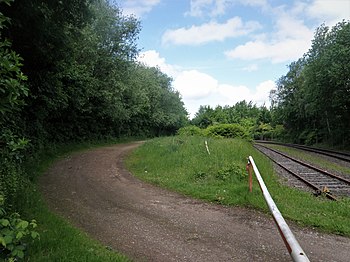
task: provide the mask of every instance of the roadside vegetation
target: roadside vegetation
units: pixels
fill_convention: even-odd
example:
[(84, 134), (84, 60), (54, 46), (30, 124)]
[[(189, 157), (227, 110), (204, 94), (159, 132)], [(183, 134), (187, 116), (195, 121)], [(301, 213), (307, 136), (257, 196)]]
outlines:
[[(61, 220), (47, 211), (36, 188), (36, 179), (63, 148), (69, 148), (73, 145), (126, 137), (153, 137), (174, 135), (181, 127), (182, 137), (155, 140), (145, 145), (134, 155), (134, 159), (140, 158), (140, 165), (130, 164), (140, 176), (150, 173), (146, 177), (149, 181), (212, 201), (224, 204), (251, 206), (264, 210), (264, 203), (256, 190), (248, 196), (243, 186), (243, 170), (250, 139), (277, 139), (309, 144), (322, 143), (349, 149), (350, 139), (349, 86), (350, 64), (349, 22), (343, 20), (331, 29), (322, 25), (316, 32), (311, 49), (303, 57), (289, 66), (289, 72), (277, 81), (277, 90), (271, 93), (272, 107), (268, 108), (245, 101), (222, 107), (201, 106), (194, 119), (189, 120), (180, 93), (172, 87), (172, 79), (157, 68), (151, 68), (137, 62), (139, 48), (136, 43), (142, 25), (134, 16), (124, 16), (121, 9), (106, 0), (1, 0), (0, 5), (0, 232), (0, 259), (12, 260), (25, 258), (27, 251), (31, 260), (39, 261), (60, 261), (64, 252), (68, 261), (89, 261), (95, 255), (87, 256), (85, 247), (106, 262), (112, 255)], [(280, 186), (264, 158), (258, 154), (254, 153), (267, 176), (277, 199), (289, 218), (299, 222), (349, 236), (349, 230), (341, 218), (348, 215), (347, 211), (340, 212), (336, 207), (343, 205), (348, 210), (348, 201), (336, 205), (320, 200), (310, 199), (312, 216), (302, 213), (297, 203), (303, 203), (294, 191)], [(155, 157), (152, 147), (159, 146), (165, 157), (172, 155), (177, 163), (170, 162), (162, 168), (164, 161), (159, 161), (161, 173), (167, 169), (168, 175), (161, 179), (155, 175), (156, 166), (149, 157)], [(213, 137), (209, 140), (211, 155), (197, 155), (203, 148), (202, 135)], [(208, 166), (191, 167), (190, 161), (210, 161)], [(230, 158), (237, 154), (234, 164), (219, 152), (228, 150)], [(151, 155), (141, 159), (142, 150), (150, 150)], [(219, 140), (223, 137), (238, 138), (245, 140)], [(180, 151), (189, 160), (177, 158)], [(189, 170), (180, 167), (178, 163), (184, 163)], [(190, 139), (185, 135), (199, 135)], [(168, 170), (171, 166), (182, 171), (172, 170)], [(192, 190), (190, 185), (201, 190)], [(193, 142), (194, 149), (188, 149)], [(225, 149), (228, 144), (234, 148)]]
[[(183, 194), (219, 204), (255, 208), (264, 212), (268, 210), (256, 180), (254, 179), (253, 192), (249, 194), (248, 185), (248, 179), (246, 170), (247, 156), (252, 155), (269, 190), (284, 217), (301, 225), (317, 228), (323, 231), (350, 236), (350, 199), (346, 198), (338, 202), (334, 202), (322, 197), (317, 198), (309, 193), (304, 192), (282, 185), (274, 172), (271, 161), (253, 148), (251, 142), (238, 138), (230, 139), (180, 135), (173, 137), (152, 139), (134, 151), (127, 161), (128, 168), (138, 177), (143, 180)], [(210, 154), (206, 151), (205, 141), (207, 141)]]

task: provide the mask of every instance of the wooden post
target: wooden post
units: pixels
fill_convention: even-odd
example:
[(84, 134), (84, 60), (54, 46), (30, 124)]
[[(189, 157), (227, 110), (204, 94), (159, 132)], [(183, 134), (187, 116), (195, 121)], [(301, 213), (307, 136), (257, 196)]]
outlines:
[(249, 160), (246, 167), (246, 170), (247, 168), (249, 179), (248, 177), (249, 181), (249, 192), (252, 192), (252, 185), (253, 187), (252, 182), (252, 166)]
[(208, 155), (210, 155), (210, 151), (209, 150), (207, 141), (205, 139), (205, 144)]

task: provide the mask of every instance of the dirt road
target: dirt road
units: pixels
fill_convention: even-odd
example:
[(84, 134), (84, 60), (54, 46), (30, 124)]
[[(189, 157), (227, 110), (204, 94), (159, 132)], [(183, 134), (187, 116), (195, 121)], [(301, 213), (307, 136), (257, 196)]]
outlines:
[[(127, 153), (139, 145), (139, 143), (132, 143), (96, 149), (72, 155), (55, 163), (42, 178), (41, 185), (43, 193), (52, 209), (65, 217), (75, 225), (103, 243), (127, 255), (135, 261), (291, 261), (291, 260), (271, 217), (256, 211), (234, 207), (224, 207), (195, 200), (155, 187), (140, 181), (132, 176), (123, 166), (123, 159)], [(311, 261), (350, 261), (350, 239), (338, 236), (322, 234), (310, 229), (302, 229), (292, 225), (292, 230)]]

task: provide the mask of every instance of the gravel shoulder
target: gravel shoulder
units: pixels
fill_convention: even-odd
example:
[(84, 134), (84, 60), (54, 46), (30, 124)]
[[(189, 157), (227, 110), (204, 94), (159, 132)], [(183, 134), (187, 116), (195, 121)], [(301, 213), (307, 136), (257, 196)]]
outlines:
[[(226, 207), (195, 200), (145, 183), (132, 176), (124, 167), (123, 160), (130, 151), (139, 146), (141, 142), (136, 142), (95, 149), (74, 154), (58, 161), (42, 176), (40, 183), (41, 190), (51, 209), (64, 217), (73, 224), (104, 244), (125, 254), (135, 261), (292, 261), (274, 224), (272, 217), (257, 211), (238, 207)], [(311, 261), (349, 261), (350, 249), (350, 239), (340, 236), (324, 234), (311, 229), (303, 228), (289, 223), (296, 237)]]

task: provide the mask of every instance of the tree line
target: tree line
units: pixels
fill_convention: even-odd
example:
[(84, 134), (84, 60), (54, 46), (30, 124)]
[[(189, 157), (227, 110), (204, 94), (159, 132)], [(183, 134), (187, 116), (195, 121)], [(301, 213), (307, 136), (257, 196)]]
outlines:
[[(105, 0), (0, 0), (0, 7), (0, 167), (0, 220), (4, 223), (0, 224), (0, 260), (9, 256), (13, 258), (22, 258), (24, 247), (21, 243), (21, 238), (28, 234), (34, 236), (36, 232), (25, 231), (17, 232), (19, 223), (32, 225), (36, 223), (18, 222), (17, 213), (22, 193), (32, 178), (24, 167), (24, 162), (36, 160), (32, 157), (39, 151), (56, 144), (130, 136), (149, 137), (174, 134), (176, 130), (187, 123), (187, 113), (179, 93), (172, 86), (172, 79), (157, 68), (150, 68), (136, 61), (140, 50), (136, 42), (142, 25), (135, 17), (123, 15), (122, 10), (111, 1)], [(20, 238), (11, 237), (21, 234)]]
[(299, 59), (289, 65), (289, 71), (277, 81), (277, 90), (271, 92), (272, 107), (271, 110), (275, 119), (285, 127), (287, 137), (294, 142), (310, 144), (321, 143), (327, 143), (331, 145), (337, 145), (349, 148), (350, 142), (350, 28), (350, 22), (343, 21), (330, 28), (322, 24), (316, 31), (311, 48)]
[(330, 28), (322, 24), (316, 31), (310, 49), (302, 57), (288, 65), (288, 73), (280, 77), (276, 82), (277, 89), (270, 92), (271, 108), (264, 106), (259, 107), (250, 102), (242, 101), (230, 106), (218, 106), (214, 108), (202, 105), (190, 123), (204, 129), (211, 125), (224, 124), (240, 124), (251, 139), (276, 139), (296, 143), (313, 145), (321, 143), (344, 148), (350, 148), (350, 26), (350, 22), (343, 21)]
[(6, 209), (16, 209), (16, 198), (24, 185), (25, 171), (22, 166), (23, 162), (41, 149), (48, 145), (114, 137), (135, 136), (148, 137), (173, 134), (189, 120), (180, 95), (172, 86), (172, 79), (157, 68), (151, 68), (137, 62), (136, 58), (140, 51), (136, 42), (142, 25), (135, 17), (123, 15), (122, 10), (107, 0), (1, 0), (0, 5), (0, 112), (0, 196), (4, 197)]
[(217, 129), (223, 129), (223, 133), (227, 133), (224, 137), (234, 137), (235, 132), (231, 133), (232, 130), (241, 129), (245, 136), (240, 135), (239, 137), (243, 137), (251, 139), (276, 139), (280, 137), (284, 130), (282, 125), (274, 123), (271, 112), (265, 105), (259, 107), (251, 101), (248, 102), (244, 100), (231, 106), (227, 105), (223, 107), (221, 106), (217, 106), (213, 108), (209, 106), (201, 106), (195, 116), (191, 121), (191, 124), (202, 129), (211, 130), (213, 126), (217, 126)]

